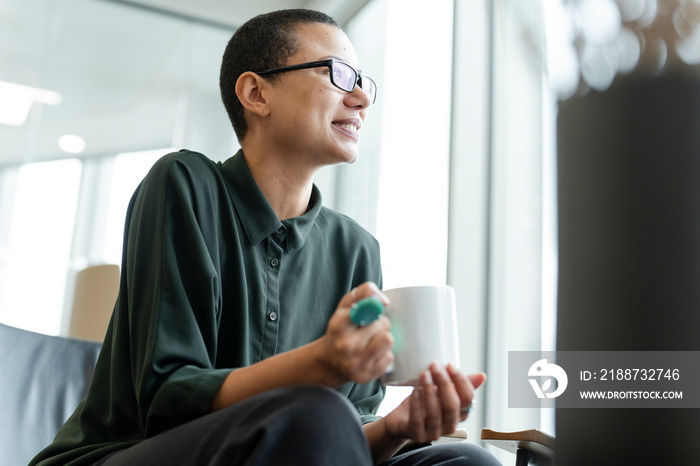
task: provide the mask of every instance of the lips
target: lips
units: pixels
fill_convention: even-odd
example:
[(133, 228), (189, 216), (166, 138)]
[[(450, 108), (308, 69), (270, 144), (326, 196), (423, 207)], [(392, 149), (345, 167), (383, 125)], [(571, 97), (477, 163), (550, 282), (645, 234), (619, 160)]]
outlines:
[(357, 125), (353, 124), (343, 124), (333, 123), (342, 128), (344, 128), (354, 131), (358, 131), (359, 129)]
[(362, 121), (359, 119), (346, 119), (332, 122), (333, 125), (345, 133), (355, 138), (359, 137), (359, 131), (362, 125)]

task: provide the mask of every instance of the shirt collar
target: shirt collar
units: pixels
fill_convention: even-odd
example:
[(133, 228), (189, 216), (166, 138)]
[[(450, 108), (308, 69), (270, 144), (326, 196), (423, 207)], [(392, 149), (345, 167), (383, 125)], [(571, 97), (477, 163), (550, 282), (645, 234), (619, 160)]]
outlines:
[(243, 153), (240, 149), (235, 155), (224, 162), (221, 167), (225, 179), (234, 205), (251, 244), (255, 245), (276, 232), (283, 226), (286, 230), (286, 236), (287, 252), (291, 252), (299, 249), (303, 246), (312, 230), (322, 206), (320, 190), (314, 185), (313, 187), (307, 212), (302, 216), (280, 221), (254, 179), (245, 160)]

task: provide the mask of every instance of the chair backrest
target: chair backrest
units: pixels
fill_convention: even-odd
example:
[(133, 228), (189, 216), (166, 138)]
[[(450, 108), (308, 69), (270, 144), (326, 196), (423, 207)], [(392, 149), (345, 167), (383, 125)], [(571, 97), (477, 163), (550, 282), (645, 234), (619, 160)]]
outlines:
[(91, 266), (82, 270), (77, 274), (74, 291), (72, 308), (68, 333), (68, 337), (102, 342), (105, 336), (118, 293), (120, 276), (120, 266), (109, 264)]
[(90, 383), (101, 344), (87, 341), (44, 335), (0, 324), (0, 466), (25, 465), (42, 449), (50, 443), (59, 429), (86, 395)]

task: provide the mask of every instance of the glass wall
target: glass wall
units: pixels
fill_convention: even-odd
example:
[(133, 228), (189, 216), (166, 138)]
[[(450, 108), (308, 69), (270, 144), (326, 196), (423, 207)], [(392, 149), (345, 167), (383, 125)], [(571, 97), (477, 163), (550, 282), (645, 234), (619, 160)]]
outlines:
[(237, 151), (237, 144), (219, 97), (218, 76), (221, 57), (233, 28), (217, 27), (113, 2), (94, 0), (9, 0), (0, 6), (0, 138), (4, 146), (0, 162), (0, 321), (44, 333), (59, 334), (66, 328), (75, 273), (90, 264), (120, 263), (124, 216), (129, 197), (155, 160), (169, 151), (186, 147), (203, 152), (216, 161), (225, 159)]
[(5, 225), (7, 233), (0, 262), (0, 319), (7, 324), (51, 334), (57, 334), (61, 323), (64, 299), (66, 270), (68, 270), (82, 166), (76, 158), (57, 161), (22, 165), (16, 173), (11, 213)]
[[(374, 0), (350, 24), (347, 31), (357, 50), (363, 69), (376, 76), (379, 87), (378, 105), (370, 109), (367, 123), (362, 127), (361, 158), (372, 158), (358, 170), (354, 167), (344, 167), (344, 172), (356, 182), (361, 177), (372, 182), (368, 205), (373, 216), (369, 229), (376, 235), (381, 245), (385, 288), (424, 284), (444, 284), (446, 279), (448, 193), (449, 179), (453, 7), (451, 2), (436, 2), (428, 8), (418, 1)], [(343, 206), (365, 206), (354, 202), (355, 189), (349, 189), (342, 197)], [(366, 31), (380, 31), (377, 36)], [(417, 34), (416, 24), (421, 25)]]
[[(462, 368), (466, 371), (486, 371), (490, 378), (478, 395), (478, 409), (465, 425), (474, 439), (483, 426), (510, 431), (539, 427), (554, 434), (553, 411), (508, 409), (507, 376), (507, 351), (554, 349), (556, 270), (555, 166), (553, 128), (557, 105), (548, 89), (545, 61), (543, 3), (538, 0), (514, 0), (434, 2), (375, 0), (351, 23), (348, 32), (356, 46), (364, 69), (378, 76), (380, 103), (371, 111), (365, 128), (377, 128), (370, 141), (363, 133), (361, 157), (375, 157), (378, 162), (362, 174), (377, 181), (376, 204), (376, 236), (380, 240), (386, 287), (446, 282), (456, 288)], [(504, 462), (514, 461), (511, 454), (498, 452)], [(396, 393), (395, 403), (408, 392)], [(341, 197), (346, 203), (353, 191)]]

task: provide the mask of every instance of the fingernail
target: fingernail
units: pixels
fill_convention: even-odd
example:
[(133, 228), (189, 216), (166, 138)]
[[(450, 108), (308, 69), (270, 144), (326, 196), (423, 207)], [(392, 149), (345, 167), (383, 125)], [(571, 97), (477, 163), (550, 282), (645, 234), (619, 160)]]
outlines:
[(422, 390), (419, 388), (415, 388), (412, 393), (416, 398), (416, 399), (420, 400), (422, 397)]
[(438, 362), (434, 362), (431, 367), (431, 370), (441, 375), (447, 375), (446, 370), (444, 366)]
[(383, 302), (385, 306), (386, 306), (390, 305), (390, 301), (388, 297), (381, 291), (378, 291), (378, 295), (379, 297)]

